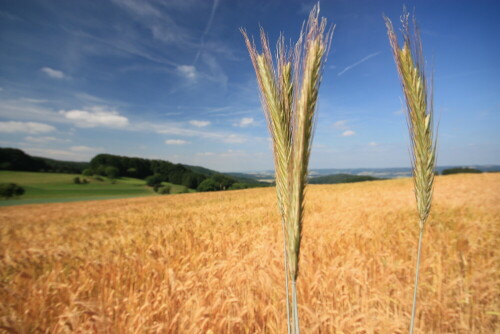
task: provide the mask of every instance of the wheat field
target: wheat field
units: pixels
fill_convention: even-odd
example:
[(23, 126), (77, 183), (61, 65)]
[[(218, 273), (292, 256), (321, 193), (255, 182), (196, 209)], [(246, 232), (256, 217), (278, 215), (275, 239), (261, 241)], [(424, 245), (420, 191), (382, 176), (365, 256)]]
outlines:
[[(236, 191), (174, 195), (160, 197), (57, 204), (33, 205), (0, 208), (0, 332), (23, 333), (285, 333), (286, 326), (281, 225), (273, 188)], [(308, 188), (301, 255), (301, 279), (298, 285), (301, 325), (303, 333), (403, 333), (407, 331), (411, 307), (418, 224), (411, 179), (394, 180), (323, 186), (312, 185)], [(443, 176), (436, 178), (434, 207), (424, 237), (416, 333), (500, 333), (500, 174)]]

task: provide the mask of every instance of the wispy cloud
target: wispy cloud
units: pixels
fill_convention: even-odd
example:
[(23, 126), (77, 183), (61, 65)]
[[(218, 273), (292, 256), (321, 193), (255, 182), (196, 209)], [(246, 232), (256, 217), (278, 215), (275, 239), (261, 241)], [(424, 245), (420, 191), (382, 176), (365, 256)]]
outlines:
[(51, 132), (56, 130), (56, 128), (50, 125), (42, 123), (32, 122), (26, 122), (8, 121), (6, 122), (0, 122), (0, 133), (24, 133), (35, 134), (46, 133)]
[(219, 2), (219, 0), (214, 0), (208, 22), (202, 35), (200, 39), (200, 46), (196, 55), (194, 59), (193, 64), (196, 64), (205, 46), (205, 41), (206, 37), (210, 31), (215, 15)]
[(227, 151), (219, 152), (200, 152), (195, 154), (198, 156), (202, 156), (207, 157), (212, 156), (223, 157), (239, 157), (246, 156), (250, 155), (246, 152), (242, 150), (238, 150), (228, 149)]
[(256, 124), (255, 123), (255, 120), (253, 118), (249, 117), (244, 117), (238, 122), (233, 124), (233, 126), (241, 127), (245, 127)]
[(305, 1), (307, 2), (302, 2), (298, 11), (299, 14), (304, 15), (308, 15), (316, 3), (317, 2), (309, 2)]
[(181, 145), (188, 144), (189, 142), (185, 140), (177, 139), (169, 139), (164, 142), (168, 145)]
[(341, 120), (337, 121), (333, 123), (333, 127), (336, 129), (343, 130), (341, 129), (346, 129), (347, 127), (347, 120)]
[(210, 125), (210, 121), (195, 120), (191, 120), (190, 119), (189, 124), (196, 127), (205, 127), (209, 125)]
[(186, 65), (179, 65), (177, 68), (178, 72), (185, 78), (190, 80), (194, 80), (196, 77), (196, 70), (194, 66)]
[(69, 149), (72, 151), (75, 152), (90, 152), (88, 153), (102, 151), (105, 149), (101, 147), (92, 147), (81, 145), (79, 146), (73, 146)]
[(50, 68), (51, 67), (44, 67), (39, 70), (41, 71), (51, 78), (58, 79), (64, 79), (68, 77), (62, 71)]
[(246, 142), (248, 140), (244, 137), (236, 134), (230, 134), (230, 135), (223, 137), (222, 140), (223, 142), (233, 144), (238, 144)]
[(156, 2), (131, 0), (113, 0), (111, 1), (126, 11), (138, 22), (148, 29), (156, 40), (169, 44), (174, 44), (188, 46), (198, 45), (194, 41), (192, 34), (186, 29), (176, 22), (172, 16), (165, 11), (154, 5)]
[(351, 136), (355, 135), (355, 132), (351, 130), (347, 130), (343, 132), (342, 135), (342, 136), (346, 137), (347, 136)]
[(56, 159), (76, 161), (87, 161), (93, 156), (93, 152), (75, 152), (70, 150), (52, 149), (48, 148), (28, 147), (23, 147), (24, 151), (31, 155), (37, 156), (41, 156)]
[(221, 66), (219, 64), (215, 57), (205, 52), (202, 57), (203, 62), (208, 68), (209, 72), (204, 76), (209, 80), (215, 82), (219, 84), (225, 88), (227, 86), (228, 78)]
[(43, 136), (37, 137), (29, 136), (25, 138), (25, 142), (26, 141), (31, 143), (44, 144), (55, 142), (70, 142), (70, 140), (68, 139), (63, 139), (50, 136)]
[(233, 144), (237, 144), (247, 142), (248, 140), (246, 137), (238, 134), (222, 132), (208, 131), (189, 129), (184, 128), (180, 125), (176, 124), (155, 125), (149, 124), (151, 125), (146, 125), (149, 129), (154, 128), (157, 133), (177, 136), (192, 137), (194, 138), (209, 139), (225, 143)]
[(359, 65), (376, 56), (380, 54), (382, 52), (380, 51), (370, 54), (358, 61), (353, 64), (346, 67), (341, 71), (338, 74), (338, 76), (340, 76)]

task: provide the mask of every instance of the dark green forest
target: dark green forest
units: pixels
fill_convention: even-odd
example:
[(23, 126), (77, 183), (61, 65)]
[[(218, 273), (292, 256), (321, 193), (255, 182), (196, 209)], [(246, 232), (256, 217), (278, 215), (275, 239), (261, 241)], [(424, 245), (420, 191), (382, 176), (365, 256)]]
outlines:
[(9, 148), (0, 148), (0, 170), (41, 172), (70, 173), (82, 174), (86, 176), (103, 176), (113, 179), (128, 177), (144, 179), (149, 186), (153, 187), (165, 182), (183, 186), (200, 191), (215, 191), (239, 189), (268, 186), (268, 184), (253, 180), (229, 176), (203, 167), (175, 164), (167, 161), (105, 154), (96, 155), (90, 162), (71, 162), (31, 156), (19, 149)]
[(70, 173), (81, 173), (84, 169), (89, 167), (89, 162), (81, 162), (63, 161), (39, 157), (30, 156), (20, 149), (8, 148), (0, 148), (0, 170), (24, 171), (41, 172)]

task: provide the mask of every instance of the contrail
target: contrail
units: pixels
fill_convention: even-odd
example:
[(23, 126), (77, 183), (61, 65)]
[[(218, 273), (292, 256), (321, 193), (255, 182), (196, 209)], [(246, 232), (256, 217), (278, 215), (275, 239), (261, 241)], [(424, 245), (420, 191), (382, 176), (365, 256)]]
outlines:
[(197, 53), (193, 62), (193, 66), (196, 63), (202, 52), (205, 45), (205, 38), (208, 34), (210, 30), (215, 16), (216, 10), (218, 6), (220, 0), (214, 0), (210, 16), (208, 22), (204, 31), (200, 39), (201, 43), (200, 47)]
[(382, 52), (380, 51), (368, 55), (357, 62), (349, 66), (345, 67), (342, 71), (338, 73), (338, 76), (340, 76), (351, 69), (359, 65), (373, 57), (374, 57), (380, 54)]

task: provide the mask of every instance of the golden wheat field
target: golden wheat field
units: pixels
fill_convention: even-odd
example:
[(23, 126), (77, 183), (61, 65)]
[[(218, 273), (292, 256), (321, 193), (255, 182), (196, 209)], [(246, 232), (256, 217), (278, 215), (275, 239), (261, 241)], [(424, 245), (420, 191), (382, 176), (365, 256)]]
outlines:
[[(0, 209), (0, 328), (6, 333), (286, 333), (286, 320), (281, 229), (274, 188), (223, 192), (189, 194), (119, 200), (6, 207)], [(301, 325), (303, 333), (403, 333), (407, 331), (411, 309), (415, 256), (418, 236), (417, 217), (411, 179), (394, 180), (325, 186), (309, 186), (308, 190), (298, 286)], [(433, 211), (424, 238), (417, 319), (417, 333), (495, 333), (500, 331), (500, 174), (439, 176), (436, 180)]]

